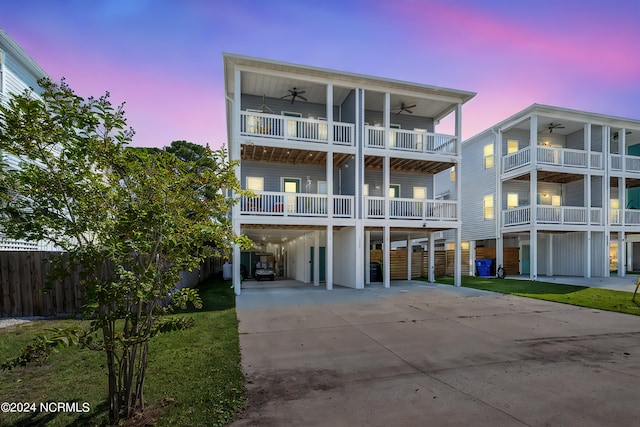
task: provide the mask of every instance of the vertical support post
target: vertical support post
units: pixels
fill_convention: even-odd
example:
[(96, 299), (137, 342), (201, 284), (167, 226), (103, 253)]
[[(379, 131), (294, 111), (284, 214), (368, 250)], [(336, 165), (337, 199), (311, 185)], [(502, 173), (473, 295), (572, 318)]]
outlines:
[(325, 274), (326, 284), (326, 290), (333, 290), (333, 256), (334, 252), (333, 239), (333, 226), (328, 224), (326, 232), (326, 247), (325, 251), (326, 261), (326, 270)]
[(538, 265), (537, 260), (538, 244), (537, 227), (532, 227), (530, 234), (530, 280), (537, 281), (537, 269)]
[(370, 261), (371, 247), (371, 232), (365, 229), (365, 249), (364, 247), (365, 255), (365, 282), (367, 285), (371, 284), (371, 274), (370, 267), (371, 259)]
[[(236, 295), (241, 295), (241, 253), (240, 246), (236, 244), (233, 245), (232, 264), (232, 280), (234, 291)], [(241, 231), (239, 222), (234, 220), (232, 227), (233, 233), (235, 235), (239, 235)]]
[(455, 228), (455, 236), (454, 259), (454, 285), (459, 287), (461, 284), (461, 232), (460, 228)]
[[(471, 276), (475, 276), (475, 270), (476, 248), (476, 241), (472, 239), (469, 243), (469, 275)], [(496, 272), (497, 270), (497, 266), (500, 265), (498, 257), (498, 250), (496, 246)]]
[(592, 232), (589, 228), (585, 233), (586, 240), (584, 245), (585, 249), (585, 271), (584, 278), (591, 278), (592, 263), (592, 259), (591, 255), (592, 251)]
[(313, 262), (313, 275), (312, 279), (314, 286), (319, 286), (320, 280), (320, 230), (314, 230), (314, 254), (312, 262)]
[[(610, 173), (610, 128), (607, 126), (602, 126), (601, 134), (603, 150), (605, 172), (602, 178), (602, 200), (604, 222), (603, 255), (600, 261), (603, 271), (603, 277), (610, 277), (610, 252), (611, 224), (612, 220), (611, 213), (611, 196)], [(622, 156), (622, 170), (625, 171), (625, 155), (624, 151), (619, 151)]]
[(530, 244), (530, 280), (537, 280), (538, 270), (537, 254), (538, 250), (538, 240), (537, 231), (538, 227), (537, 220), (537, 156), (538, 153), (537, 148), (538, 142), (537, 138), (538, 130), (537, 132), (538, 116), (534, 114), (530, 120), (530, 133), (531, 155), (530, 191), (531, 221)]
[(435, 254), (434, 252), (435, 250), (434, 233), (429, 231), (428, 236), (428, 281), (434, 284), (435, 280)]
[(411, 280), (412, 278), (412, 253), (411, 238), (410, 234), (407, 234), (407, 280)]
[(626, 274), (626, 269), (625, 262), (627, 258), (626, 253), (627, 248), (626, 241), (626, 234), (623, 230), (618, 233), (618, 258), (617, 271), (618, 271), (617, 275), (620, 277), (624, 277)]
[(547, 260), (547, 276), (551, 277), (553, 276), (554, 266), (553, 259), (554, 261), (553, 252), (553, 245), (554, 235), (549, 233), (548, 238)]
[(354, 272), (355, 276), (355, 289), (364, 289), (364, 267), (365, 262), (364, 261), (365, 257), (364, 253), (365, 251), (363, 247), (364, 240), (363, 231), (364, 233), (363, 221), (361, 220), (356, 221), (355, 234), (356, 257), (354, 266), (355, 266)]
[(326, 108), (327, 130), (327, 138), (329, 145), (333, 144), (335, 136), (334, 126), (333, 107), (333, 84), (328, 82), (326, 89)]
[(390, 159), (388, 154), (385, 154), (383, 160), (383, 188), (382, 188), (384, 200), (384, 209), (385, 219), (389, 220), (390, 213), (390, 208), (391, 200), (389, 195), (390, 183)]
[(390, 225), (385, 225), (383, 234), (383, 283), (385, 288), (390, 288), (390, 272), (391, 268), (390, 257)]

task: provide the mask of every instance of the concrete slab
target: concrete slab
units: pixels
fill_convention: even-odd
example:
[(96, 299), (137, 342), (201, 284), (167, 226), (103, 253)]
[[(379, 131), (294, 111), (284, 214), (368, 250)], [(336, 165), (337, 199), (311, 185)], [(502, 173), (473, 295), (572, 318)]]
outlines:
[(392, 284), (392, 288), (371, 287), (361, 290), (339, 288), (329, 291), (319, 288), (249, 289), (236, 299), (241, 331), (240, 341), (249, 395), (249, 405), (245, 413), (234, 425), (326, 425), (339, 426), (368, 425), (548, 425), (613, 426), (637, 424), (640, 412), (640, 321), (638, 317), (468, 289), (406, 281)]

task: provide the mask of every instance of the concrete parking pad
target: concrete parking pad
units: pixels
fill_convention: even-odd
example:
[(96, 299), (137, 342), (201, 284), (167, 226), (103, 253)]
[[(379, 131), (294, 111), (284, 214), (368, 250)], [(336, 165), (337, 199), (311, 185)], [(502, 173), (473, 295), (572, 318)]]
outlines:
[(339, 288), (329, 291), (317, 288), (267, 289), (247, 289), (237, 299), (241, 347), (249, 397), (248, 409), (234, 425), (377, 426), (400, 425), (529, 425), (602, 426), (636, 425), (640, 417), (640, 317), (601, 311), (463, 288), (406, 281), (393, 284), (390, 290), (375, 286), (360, 290)]

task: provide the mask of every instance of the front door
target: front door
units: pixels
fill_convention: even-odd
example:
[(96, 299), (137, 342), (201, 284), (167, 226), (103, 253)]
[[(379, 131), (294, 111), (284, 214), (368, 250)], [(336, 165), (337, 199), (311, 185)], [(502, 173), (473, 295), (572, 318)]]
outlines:
[[(320, 282), (326, 281), (325, 274), (326, 270), (325, 265), (326, 267), (326, 257), (325, 253), (326, 247), (319, 247), (319, 265), (320, 263), (319, 278)], [(314, 264), (315, 260), (314, 255), (314, 247), (311, 247), (310, 250), (311, 267), (310, 271), (311, 275), (310, 281), (313, 282), (314, 280)]]
[(288, 213), (293, 213), (297, 212), (297, 198), (295, 195), (295, 193), (299, 193), (300, 187), (300, 180), (293, 178), (283, 178), (283, 189), (285, 193), (293, 193), (292, 195), (286, 195), (286, 205)]

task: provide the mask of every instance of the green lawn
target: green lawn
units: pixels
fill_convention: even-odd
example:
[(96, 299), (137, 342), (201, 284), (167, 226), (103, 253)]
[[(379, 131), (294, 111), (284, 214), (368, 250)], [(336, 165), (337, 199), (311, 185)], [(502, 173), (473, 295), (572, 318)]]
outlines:
[[(151, 422), (161, 426), (187, 425), (192, 426), (220, 426), (229, 424), (245, 404), (244, 380), (240, 365), (240, 353), (234, 293), (227, 282), (209, 282), (201, 286), (200, 291), (204, 308), (187, 313), (195, 319), (195, 325), (191, 329), (163, 334), (153, 339), (150, 345), (148, 371), (145, 389), (145, 420), (139, 420), (139, 425)], [(0, 414), (0, 425), (33, 426), (104, 425), (108, 419), (108, 409), (106, 405), (107, 375), (103, 354), (77, 348), (69, 348), (53, 354), (44, 366), (20, 368), (9, 371), (0, 371), (0, 402), (76, 402), (88, 402), (91, 408), (88, 413), (72, 414), (66, 413)], [(83, 324), (77, 320), (37, 321), (0, 330), (0, 363), (18, 355), (23, 347), (36, 335), (48, 328)]]
[[(637, 297), (635, 303), (632, 299), (633, 293), (606, 289), (532, 281), (526, 280), (486, 278), (480, 277), (462, 276), (462, 286), (472, 288), (539, 299), (604, 310), (630, 314), (640, 315), (640, 296)], [(453, 277), (438, 278), (436, 282), (453, 285)]]

